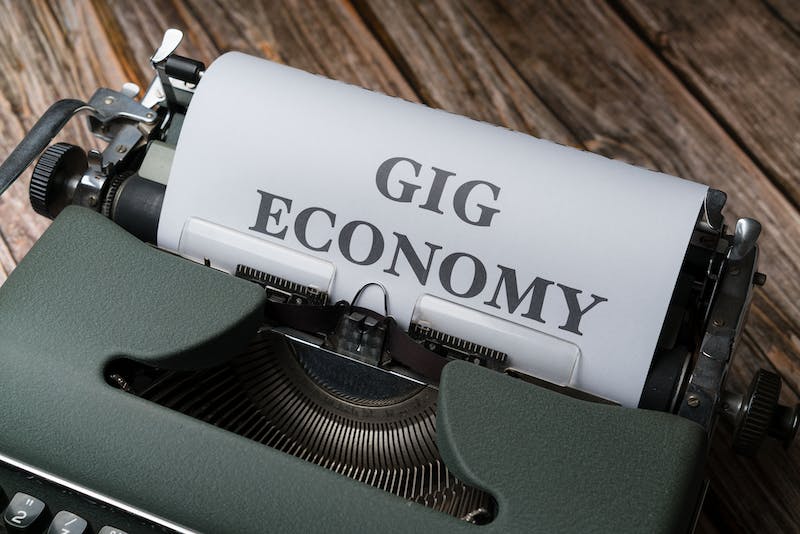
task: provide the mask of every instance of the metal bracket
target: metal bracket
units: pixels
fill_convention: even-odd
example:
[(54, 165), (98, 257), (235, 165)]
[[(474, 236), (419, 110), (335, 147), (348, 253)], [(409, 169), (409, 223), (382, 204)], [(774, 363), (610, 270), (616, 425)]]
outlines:
[(149, 124), (156, 120), (156, 113), (151, 109), (147, 108), (127, 94), (106, 88), (100, 88), (94, 93), (89, 102), (89, 106), (93, 108), (94, 112), (92, 118), (104, 124), (108, 123), (113, 120), (122, 118), (137, 122)]
[(752, 294), (752, 287), (757, 265), (758, 249), (755, 244), (758, 234), (754, 225), (758, 223), (750, 219), (742, 219), (737, 224), (737, 231), (721, 271), (719, 281), (713, 295), (705, 334), (683, 398), (678, 410), (678, 414), (696, 422), (711, 432), (719, 411), (720, 393), (731, 362), (731, 358), (738, 335), (741, 331)]

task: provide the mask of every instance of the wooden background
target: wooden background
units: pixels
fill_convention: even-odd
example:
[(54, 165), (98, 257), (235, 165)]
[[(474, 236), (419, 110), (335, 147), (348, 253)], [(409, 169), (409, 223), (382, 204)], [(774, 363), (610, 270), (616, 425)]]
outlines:
[[(769, 275), (767, 286), (757, 291), (730, 385), (742, 389), (759, 366), (779, 371), (786, 381), (781, 400), (796, 404), (800, 390), (800, 215), (800, 11), (794, 0), (638, 2), (634, 0), (425, 2), (350, 0), (320, 2), (126, 1), (4, 1), (0, 12), (0, 158), (5, 156), (52, 101), (65, 97), (88, 98), (99, 85), (118, 88), (128, 79), (145, 86), (152, 73), (147, 61), (166, 27), (178, 27), (186, 33), (182, 54), (208, 61), (230, 49), (245, 51), (317, 73), (708, 184), (730, 194), (726, 217), (753, 216), (764, 224), (761, 270)], [(739, 459), (728, 450), (729, 431), (718, 430), (710, 460), (711, 487), (698, 531), (703, 532), (800, 532), (800, 443), (788, 453), (769, 442), (756, 460)], [(27, 207), (27, 176), (0, 200), (0, 283), (48, 225)], [(81, 121), (75, 120), (62, 137), (90, 146)]]

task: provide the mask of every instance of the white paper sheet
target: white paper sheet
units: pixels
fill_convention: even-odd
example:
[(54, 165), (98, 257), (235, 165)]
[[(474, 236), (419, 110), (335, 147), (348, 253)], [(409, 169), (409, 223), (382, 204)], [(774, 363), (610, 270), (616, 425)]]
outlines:
[[(581, 352), (571, 384), (575, 387), (634, 407), (638, 402), (686, 247), (707, 187), (330, 80), (242, 54), (230, 52), (214, 62), (201, 81), (186, 117), (168, 184), (159, 226), (158, 245), (178, 251), (183, 226), (193, 216), (332, 262), (336, 267), (331, 299), (350, 299), (368, 282), (381, 282), (389, 291), (389, 311), (401, 325), (408, 325), (418, 298), (426, 293), (525, 326), (577, 345)], [(382, 297), (373, 290), (361, 303), (382, 311)]]

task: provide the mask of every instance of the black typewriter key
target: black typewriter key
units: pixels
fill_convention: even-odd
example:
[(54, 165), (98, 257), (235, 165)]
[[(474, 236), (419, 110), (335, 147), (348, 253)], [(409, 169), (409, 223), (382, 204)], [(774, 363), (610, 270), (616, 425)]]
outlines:
[(82, 518), (69, 511), (60, 511), (55, 516), (50, 524), (46, 534), (88, 534), (88, 523)]
[(128, 534), (127, 532), (112, 526), (103, 526), (98, 533), (99, 534)]
[(36, 498), (24, 493), (16, 493), (5, 510), (4, 515), (4, 521), (6, 526), (10, 532), (31, 532), (38, 527), (45, 518), (45, 511), (46, 507), (44, 502)]

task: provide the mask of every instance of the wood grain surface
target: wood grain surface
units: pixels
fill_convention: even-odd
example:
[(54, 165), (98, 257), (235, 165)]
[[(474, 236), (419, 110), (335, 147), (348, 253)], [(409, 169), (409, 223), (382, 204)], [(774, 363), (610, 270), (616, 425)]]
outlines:
[[(66, 96), (88, 98), (97, 86), (117, 88), (128, 79), (145, 86), (151, 75), (148, 59), (167, 27), (179, 27), (187, 34), (181, 53), (208, 62), (225, 50), (241, 50), (317, 73), (711, 185), (728, 193), (727, 217), (752, 216), (763, 223), (761, 270), (770, 277), (766, 286), (758, 290), (729, 384), (741, 390), (759, 366), (779, 371), (786, 381), (781, 400), (796, 403), (800, 392), (800, 171), (800, 24), (796, 1), (784, 0), (723, 2), (610, 0), (606, 1), (424, 1), (333, 0), (322, 2), (186, 1), (4, 1), (0, 5), (0, 157), (5, 157), (50, 103)], [(754, 461), (736, 457), (729, 449), (730, 430), (720, 425), (708, 460), (711, 487), (697, 532), (800, 532), (800, 444), (787, 452), (770, 443)], [(0, 283), (48, 225), (27, 206), (27, 175), (0, 199)], [(92, 143), (80, 121), (73, 121), (62, 137), (89, 147)]]

